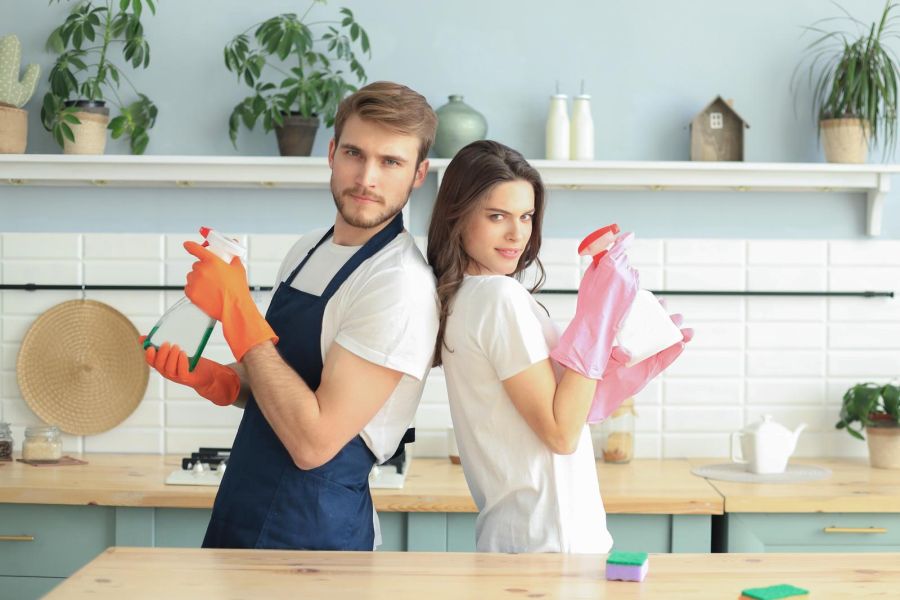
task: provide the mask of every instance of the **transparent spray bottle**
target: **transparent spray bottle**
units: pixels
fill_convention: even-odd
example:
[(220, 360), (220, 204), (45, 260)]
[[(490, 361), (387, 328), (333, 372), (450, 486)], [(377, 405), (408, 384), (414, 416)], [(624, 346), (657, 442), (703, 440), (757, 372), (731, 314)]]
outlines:
[[(197, 307), (186, 297), (183, 297), (161, 316), (144, 341), (144, 349), (152, 346), (158, 349), (162, 344), (167, 342), (171, 345), (177, 345), (187, 354), (189, 362), (189, 370), (193, 371), (217, 322)], [(216, 231), (206, 227), (201, 227), (200, 232), (205, 239), (203, 246), (223, 261), (230, 262), (235, 256), (244, 261), (247, 249), (234, 240), (228, 238)]]

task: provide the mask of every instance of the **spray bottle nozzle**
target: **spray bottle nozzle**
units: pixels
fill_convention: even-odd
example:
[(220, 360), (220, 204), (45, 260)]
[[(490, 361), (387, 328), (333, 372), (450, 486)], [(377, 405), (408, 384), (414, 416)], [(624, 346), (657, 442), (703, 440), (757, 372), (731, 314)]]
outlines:
[(594, 266), (598, 263), (608, 251), (608, 247), (615, 241), (615, 237), (620, 231), (618, 225), (614, 223), (597, 230), (585, 237), (579, 245), (578, 250), (578, 255), (592, 255)]

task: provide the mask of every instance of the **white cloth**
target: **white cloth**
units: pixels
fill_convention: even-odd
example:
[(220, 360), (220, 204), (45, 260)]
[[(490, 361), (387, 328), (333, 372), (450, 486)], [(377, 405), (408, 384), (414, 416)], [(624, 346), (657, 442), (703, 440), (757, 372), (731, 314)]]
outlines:
[[(476, 525), (478, 551), (604, 553), (613, 546), (600, 493), (589, 428), (585, 425), (574, 453), (569, 455), (554, 454), (538, 437), (516, 409), (501, 382), (548, 357), (550, 349), (557, 343), (559, 334), (549, 316), (518, 281), (504, 276), (466, 276), (453, 302), (447, 322), (442, 356), (454, 429), (468, 486), (480, 511)], [(561, 372), (554, 363), (558, 380)]]
[[(320, 343), (322, 362), (333, 342), (366, 360), (402, 372), (403, 376), (392, 394), (360, 434), (379, 463), (391, 457), (415, 415), (431, 365), (439, 321), (437, 296), (434, 276), (408, 232), (404, 230), (375, 255), (362, 263), (338, 289), (325, 306)], [(334, 276), (359, 248), (337, 246), (331, 238), (317, 249), (292, 283), (292, 287), (319, 296)], [(287, 278), (328, 229), (321, 229), (305, 235), (288, 252), (279, 270), (276, 287)], [(373, 514), (376, 547), (382, 542), (377, 514)]]

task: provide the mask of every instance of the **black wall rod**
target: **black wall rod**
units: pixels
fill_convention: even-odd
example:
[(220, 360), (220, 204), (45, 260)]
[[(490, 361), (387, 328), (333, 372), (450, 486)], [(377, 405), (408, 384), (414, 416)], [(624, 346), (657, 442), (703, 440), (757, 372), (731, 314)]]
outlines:
[[(893, 291), (863, 291), (859, 292), (845, 291), (729, 291), (707, 290), (651, 290), (655, 295), (666, 296), (745, 296), (756, 297), (760, 296), (777, 297), (851, 297), (874, 298), (878, 297), (891, 298), (895, 295)], [(44, 290), (71, 291), (183, 291), (184, 286), (140, 285), (59, 285), (26, 283), (28, 284), (0, 284), (0, 290), (40, 291)], [(576, 294), (578, 290), (554, 289), (543, 289), (538, 293), (547, 294)], [(271, 291), (272, 286), (250, 286), (251, 290), (256, 292)]]

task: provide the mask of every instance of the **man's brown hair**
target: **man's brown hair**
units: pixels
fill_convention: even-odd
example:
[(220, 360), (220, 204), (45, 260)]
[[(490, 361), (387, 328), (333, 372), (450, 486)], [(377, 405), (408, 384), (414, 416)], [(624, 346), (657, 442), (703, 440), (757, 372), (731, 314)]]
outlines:
[(336, 114), (334, 126), (335, 143), (339, 142), (344, 124), (354, 114), (367, 121), (375, 122), (401, 134), (415, 135), (420, 141), (417, 165), (425, 159), (434, 141), (437, 124), (437, 117), (430, 105), (422, 95), (407, 87), (393, 82), (379, 81), (365, 86), (341, 101)]

